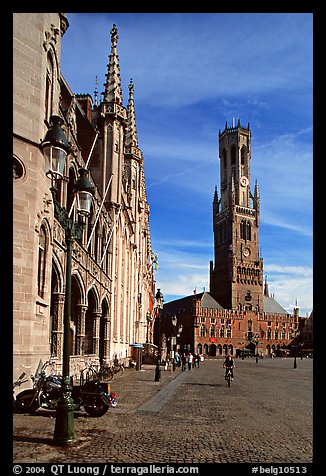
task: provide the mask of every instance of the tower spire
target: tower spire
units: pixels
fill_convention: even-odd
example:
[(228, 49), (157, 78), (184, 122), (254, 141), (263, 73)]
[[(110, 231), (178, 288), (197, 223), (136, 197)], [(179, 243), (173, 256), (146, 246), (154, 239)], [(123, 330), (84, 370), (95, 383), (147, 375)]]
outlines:
[(269, 291), (268, 287), (267, 276), (265, 276), (264, 291), (264, 295), (268, 297), (269, 297)]
[(122, 102), (123, 102), (121, 86), (120, 75), (119, 58), (117, 52), (118, 31), (116, 25), (113, 23), (113, 27), (110, 31), (111, 35), (111, 53), (109, 57), (108, 70), (106, 77), (106, 83), (104, 83), (105, 88), (104, 95), (104, 101), (111, 103), (116, 103), (122, 106)]
[(94, 106), (97, 107), (98, 105), (98, 76), (96, 75), (95, 83), (94, 98)]
[(125, 145), (127, 148), (134, 147), (138, 148), (138, 138), (137, 134), (136, 121), (134, 101), (134, 85), (132, 79), (130, 79), (129, 88), (129, 97), (127, 111), (127, 125), (125, 141)]

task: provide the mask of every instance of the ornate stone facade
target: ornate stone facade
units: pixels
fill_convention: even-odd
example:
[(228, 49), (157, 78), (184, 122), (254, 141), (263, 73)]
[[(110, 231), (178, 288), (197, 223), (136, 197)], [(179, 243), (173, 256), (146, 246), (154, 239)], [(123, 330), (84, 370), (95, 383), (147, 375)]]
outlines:
[[(138, 147), (134, 105), (134, 86), (130, 86), (128, 108), (123, 105), (119, 74), (120, 69), (117, 52), (117, 27), (111, 29), (111, 46), (103, 102), (93, 101), (90, 95), (75, 95), (62, 76), (60, 69), (61, 39), (69, 24), (65, 13), (15, 13), (13, 35), (14, 67), (14, 137), (13, 250), (14, 283), (13, 316), (14, 376), (26, 368), (35, 369), (40, 359), (47, 360), (52, 356), (61, 369), (66, 258), (65, 233), (58, 218), (62, 206), (77, 222), (73, 191), (79, 168), (87, 168), (95, 190), (91, 216), (85, 219), (81, 233), (73, 242), (72, 275), (71, 348), (71, 373), (77, 375), (80, 367), (85, 365), (85, 361), (112, 361), (115, 356), (127, 362), (130, 355), (130, 344), (147, 342), (147, 313), (153, 314), (155, 287), (152, 263), (153, 259), (149, 225), (149, 205), (147, 201), (142, 153)], [(47, 164), (39, 145), (49, 126), (49, 119), (52, 114), (60, 115), (64, 120), (64, 131), (72, 147), (62, 180), (56, 184), (46, 177)], [(54, 184), (57, 188), (52, 198), (50, 189)]]

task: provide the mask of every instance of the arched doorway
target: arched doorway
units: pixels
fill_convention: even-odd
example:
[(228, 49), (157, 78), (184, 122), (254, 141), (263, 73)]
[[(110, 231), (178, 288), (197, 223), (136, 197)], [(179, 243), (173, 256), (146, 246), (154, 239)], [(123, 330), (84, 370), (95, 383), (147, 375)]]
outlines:
[(111, 331), (110, 326), (109, 305), (105, 298), (102, 303), (102, 311), (100, 320), (99, 341), (99, 355), (100, 363), (102, 363), (110, 360), (110, 335)]
[(56, 264), (53, 260), (52, 263), (51, 286), (50, 316), (50, 327), (49, 325), (50, 334), (49, 338), (50, 344), (50, 353), (51, 357), (61, 357), (62, 353), (63, 335), (63, 317), (64, 295), (61, 291), (62, 282), (60, 278), (60, 273)]
[(77, 275), (72, 274), (71, 291), (71, 320), (70, 324), (71, 340), (71, 355), (83, 355), (83, 340), (84, 336), (83, 327), (83, 320), (80, 316), (81, 311), (82, 307), (81, 307), (83, 300), (83, 295), (81, 285)]
[(216, 346), (213, 342), (210, 346), (209, 351), (209, 355), (212, 356), (216, 356)]
[(98, 347), (99, 335), (97, 335), (98, 325), (99, 325), (98, 321), (100, 318), (100, 314), (97, 312), (98, 308), (98, 304), (96, 295), (94, 289), (92, 289), (88, 292), (87, 299), (88, 307), (86, 312), (85, 319), (85, 331), (84, 354), (98, 354)]

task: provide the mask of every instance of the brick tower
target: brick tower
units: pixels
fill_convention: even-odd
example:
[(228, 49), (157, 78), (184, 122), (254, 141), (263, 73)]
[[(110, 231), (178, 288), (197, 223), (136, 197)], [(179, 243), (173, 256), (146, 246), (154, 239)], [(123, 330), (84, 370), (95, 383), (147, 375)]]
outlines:
[(250, 186), (251, 133), (249, 123), (246, 128), (241, 125), (240, 120), (230, 128), (227, 123), (223, 132), (219, 131), (220, 185), (220, 198), (216, 187), (213, 202), (214, 258), (210, 263), (210, 289), (221, 306), (228, 309), (253, 310), (263, 311), (263, 261), (259, 254), (260, 199), (257, 180), (252, 194)]

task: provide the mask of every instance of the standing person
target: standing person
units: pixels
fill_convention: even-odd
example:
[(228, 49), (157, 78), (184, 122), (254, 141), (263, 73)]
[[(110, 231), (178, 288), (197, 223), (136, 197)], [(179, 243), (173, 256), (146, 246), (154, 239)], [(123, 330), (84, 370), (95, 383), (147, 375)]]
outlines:
[(192, 371), (191, 370), (193, 362), (193, 356), (191, 352), (189, 352), (188, 357), (188, 370)]
[(187, 361), (187, 357), (185, 351), (182, 355), (181, 360), (182, 367), (182, 371), (185, 371), (186, 369)]
[(174, 358), (175, 362), (175, 365), (178, 367), (180, 367), (181, 363), (181, 359), (179, 354), (176, 350)]
[(231, 372), (231, 379), (233, 382), (233, 369), (235, 366), (234, 362), (231, 355), (227, 355), (227, 356), (223, 364), (223, 368), (225, 368), (226, 369), (225, 374), (225, 380), (228, 370), (232, 371)]

